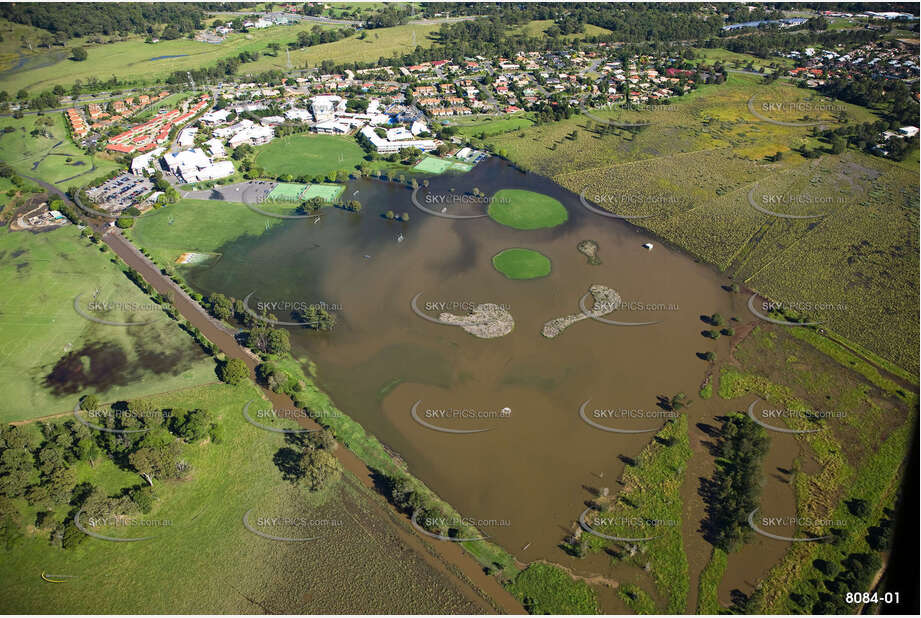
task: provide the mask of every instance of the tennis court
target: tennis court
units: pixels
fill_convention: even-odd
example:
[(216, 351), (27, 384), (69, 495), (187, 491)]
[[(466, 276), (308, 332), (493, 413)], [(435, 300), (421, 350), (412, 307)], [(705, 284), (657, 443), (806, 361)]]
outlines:
[(303, 200), (308, 200), (316, 197), (329, 202), (336, 201), (345, 189), (345, 185), (331, 184), (310, 184), (299, 197)]
[(431, 156), (427, 156), (414, 166), (413, 169), (420, 172), (436, 174), (441, 174), (449, 171), (469, 172), (474, 166), (458, 161), (453, 161)]
[(276, 200), (287, 201), (298, 201), (300, 194), (309, 187), (303, 184), (291, 183), (278, 183), (266, 197), (268, 201)]

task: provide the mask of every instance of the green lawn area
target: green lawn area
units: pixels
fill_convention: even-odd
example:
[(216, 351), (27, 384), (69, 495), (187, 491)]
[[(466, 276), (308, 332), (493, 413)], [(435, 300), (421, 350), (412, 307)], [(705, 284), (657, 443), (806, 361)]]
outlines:
[[(307, 64), (312, 67), (317, 66), (325, 60), (331, 60), (336, 63), (375, 62), (379, 59), (410, 53), (418, 46), (424, 48), (431, 47), (440, 25), (407, 24), (393, 27), (368, 30), (341, 40), (296, 50), (290, 53), (291, 63), (299, 67)], [(246, 72), (256, 72), (271, 69), (285, 69), (287, 63), (285, 54), (280, 54), (277, 58), (264, 55), (256, 62), (245, 65)], [(294, 40), (297, 34), (293, 31), (283, 41)], [(312, 23), (306, 22), (308, 28)]]
[(560, 568), (551, 564), (536, 562), (518, 574), (507, 588), (521, 601), (531, 615), (549, 614), (569, 614), (582, 615), (599, 613), (598, 603), (595, 593), (586, 582), (574, 580)]
[[(406, 614), (422, 606), (439, 613), (477, 613), (478, 608), (466, 601), (455, 587), (404, 544), (396, 532), (397, 520), (383, 500), (347, 474), (325, 491), (313, 495), (286, 481), (272, 458), (286, 445), (284, 436), (254, 427), (243, 418), (242, 407), (253, 398), (263, 408), (269, 407), (255, 387), (249, 382), (236, 387), (218, 384), (151, 399), (158, 408), (200, 408), (210, 411), (223, 427), (223, 440), (217, 444), (209, 440), (184, 446), (183, 458), (191, 467), (191, 476), (184, 481), (155, 481), (156, 504), (144, 520), (169, 520), (170, 525), (155, 529), (150, 540), (131, 543), (107, 542), (89, 537), (73, 549), (62, 550), (48, 543), (49, 530), (30, 527), (22, 541), (5, 552), (0, 571), (4, 584), (3, 610), (13, 613), (260, 613), (269, 608), (278, 613), (355, 613), (371, 607), (383, 613)], [(94, 467), (78, 466), (78, 478), (105, 488), (111, 495), (142, 482), (138, 475), (115, 467), (108, 459)], [(252, 508), (251, 526), (277, 536), (316, 537), (314, 542), (285, 543), (258, 537), (244, 528), (241, 517)], [(310, 526), (259, 526), (259, 517), (299, 518), (313, 522)], [(61, 584), (49, 585), (40, 578), (42, 573), (72, 575)], [(34, 522), (34, 510), (17, 498), (25, 522)], [(343, 593), (343, 582), (360, 579), (365, 584)], [(71, 507), (64, 505), (55, 512), (55, 522), (64, 518)], [(110, 535), (138, 536), (120, 529)]]
[(551, 261), (544, 255), (534, 250), (519, 248), (512, 248), (504, 250), (492, 257), (492, 261), (494, 268), (510, 279), (532, 279), (547, 276), (551, 271)]
[(289, 201), (296, 201), (304, 190), (307, 189), (307, 185), (292, 183), (286, 183), (282, 182), (277, 184), (266, 197), (266, 200), (272, 201), (276, 200)]
[(310, 184), (307, 188), (301, 195), (301, 199), (306, 200), (314, 198), (319, 198), (325, 201), (332, 202), (339, 198), (345, 190), (345, 186), (336, 184)]
[[(97, 156), (87, 155), (71, 141), (68, 135), (63, 114), (59, 112), (40, 116), (26, 116), (22, 119), (0, 118), (0, 130), (10, 127), (14, 131), (0, 134), (0, 159), (10, 164), (17, 173), (38, 178), (64, 189), (102, 176), (119, 166), (113, 161)], [(45, 129), (51, 137), (42, 135), (34, 137), (30, 134), (35, 128)], [(46, 118), (51, 120), (50, 126), (41, 124)]]
[(488, 208), (488, 213), (491, 218), (501, 224), (521, 230), (531, 230), (552, 227), (565, 223), (568, 219), (568, 213), (565, 208), (558, 200), (542, 194), (525, 190), (513, 189), (504, 189), (497, 192), (493, 197)]
[[(104, 401), (178, 389), (215, 381), (214, 364), (188, 336), (135, 286), (99, 247), (81, 238), (75, 226), (70, 225), (56, 230), (38, 233), (0, 231), (0, 320), (0, 385), (6, 395), (0, 403), (0, 423), (68, 412), (82, 394), (95, 393)], [(102, 311), (86, 310), (95, 290), (99, 290), (98, 302), (142, 304), (139, 311), (116, 310)], [(74, 299), (82, 293), (81, 305), (92, 317), (123, 322), (153, 322), (143, 326), (112, 326), (89, 321), (74, 311)]]
[(441, 174), (450, 171), (456, 171), (464, 173), (474, 169), (472, 165), (455, 160), (448, 160), (433, 156), (425, 156), (412, 168), (414, 171), (432, 174)]
[[(514, 28), (509, 31), (510, 34), (517, 34), (532, 37), (543, 37), (547, 29), (554, 24), (554, 20), (533, 20), (524, 25)], [(564, 39), (572, 40), (595, 36), (602, 36), (612, 33), (608, 29), (590, 24), (585, 24), (583, 32), (566, 35), (563, 36)]]
[(261, 234), (266, 231), (266, 225), (278, 225), (282, 220), (259, 215), (241, 203), (206, 200), (180, 200), (176, 204), (153, 211), (138, 219), (128, 234), (138, 245), (148, 250), (162, 263), (173, 263), (178, 256), (186, 251), (215, 252), (223, 245), (241, 236)]
[(531, 114), (516, 114), (506, 117), (483, 116), (484, 117), (450, 123), (450, 126), (456, 126), (459, 134), (465, 137), (482, 139), (505, 133), (530, 127), (534, 124)]
[(255, 163), (269, 174), (278, 176), (287, 175), (297, 178), (304, 176), (313, 177), (324, 177), (334, 174), (339, 170), (351, 171), (364, 160), (365, 153), (353, 138), (327, 135), (294, 135), (275, 140), (265, 146), (259, 147)]
[[(283, 68), (286, 63), (284, 52), (277, 57), (264, 54), (269, 42), (279, 42), (283, 45), (296, 40), (298, 32), (311, 30), (316, 24), (309, 22), (296, 25), (254, 29), (247, 33), (230, 34), (221, 44), (212, 44), (184, 38), (160, 41), (154, 44), (144, 43), (145, 36), (138, 36), (126, 41), (100, 45), (83, 43), (89, 57), (84, 61), (69, 60), (69, 49), (82, 41), (69, 41), (67, 50), (56, 49), (36, 55), (32, 63), (36, 67), (3, 75), (4, 88), (11, 93), (25, 87), (29, 92), (49, 89), (56, 84), (71, 85), (78, 78), (85, 84), (89, 77), (107, 77), (115, 73), (122, 80), (154, 83), (174, 72), (214, 65), (219, 59), (235, 56), (244, 51), (257, 51), (262, 54), (258, 61), (241, 66), (241, 72), (257, 72), (273, 68)], [(390, 55), (392, 51), (409, 48), (411, 32), (405, 31), (405, 45), (396, 45), (399, 38), (387, 33), (377, 39), (369, 36), (369, 43), (358, 46), (353, 38), (290, 53), (292, 62), (300, 66), (306, 61), (305, 52), (343, 43), (343, 47), (327, 49), (327, 53), (344, 52), (358, 47), (367, 54), (380, 47), (383, 55)], [(426, 34), (437, 26), (419, 27), (417, 34), (419, 45), (426, 45)], [(317, 57), (325, 58), (330, 56), (319, 53)], [(179, 56), (154, 60), (162, 56)]]

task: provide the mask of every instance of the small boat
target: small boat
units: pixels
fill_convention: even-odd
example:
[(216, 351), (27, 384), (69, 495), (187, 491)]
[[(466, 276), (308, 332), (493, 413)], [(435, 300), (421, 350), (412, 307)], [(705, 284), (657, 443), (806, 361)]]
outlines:
[(405, 237), (401, 234), (399, 234), (399, 236), (397, 238), (397, 242), (399, 243), (403, 242), (404, 238)]
[(313, 223), (315, 224), (319, 223), (320, 219), (320, 217), (318, 216), (314, 219)]
[(371, 257), (371, 255), (366, 254), (362, 256), (364, 257), (362, 258), (366, 259), (370, 259)]
[(649, 242), (642, 244), (642, 247), (648, 250), (652, 250), (654, 245), (651, 243), (647, 243)]

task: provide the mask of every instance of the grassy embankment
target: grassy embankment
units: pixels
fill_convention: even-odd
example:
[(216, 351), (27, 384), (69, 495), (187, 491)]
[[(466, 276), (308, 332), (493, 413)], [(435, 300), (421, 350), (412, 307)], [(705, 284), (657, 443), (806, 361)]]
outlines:
[[(664, 601), (664, 606), (655, 610), (667, 614), (684, 613), (689, 587), (689, 568), (682, 537), (681, 526), (683, 510), (680, 494), (684, 472), (691, 454), (689, 443), (687, 417), (681, 414), (676, 420), (667, 422), (654, 439), (625, 470), (621, 478), (622, 490), (599, 514), (600, 520), (587, 520), (593, 529), (602, 534), (627, 538), (652, 538), (646, 541), (616, 542), (617, 559), (636, 566), (638, 570), (644, 571)], [(581, 552), (600, 552), (612, 544), (610, 540), (584, 532), (581, 536)], [(644, 592), (645, 597), (637, 594), (631, 602), (643, 608), (653, 600)], [(632, 523), (642, 521), (642, 525)]]

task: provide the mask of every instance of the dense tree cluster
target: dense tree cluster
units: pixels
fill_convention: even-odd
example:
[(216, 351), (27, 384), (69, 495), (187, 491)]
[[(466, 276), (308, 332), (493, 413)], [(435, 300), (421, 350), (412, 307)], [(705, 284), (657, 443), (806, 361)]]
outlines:
[(140, 34), (149, 33), (154, 25), (167, 24), (181, 33), (189, 33), (202, 27), (201, 20), (204, 14), (201, 7), (190, 3), (88, 3), (2, 3), (0, 7), (0, 17), (16, 23), (42, 28), (52, 33), (63, 33), (69, 38), (85, 37), (89, 35)]
[[(120, 401), (103, 407), (94, 395), (81, 399), (80, 415), (86, 424), (77, 420), (40, 424), (40, 435), (20, 427), (8, 425), (0, 426), (0, 545), (10, 546), (20, 538), (24, 522), (13, 500), (23, 499), (38, 512), (34, 527), (48, 530), (52, 543), (65, 549), (75, 546), (86, 536), (73, 526), (73, 518), (81, 509), (89, 516), (115, 516), (150, 512), (155, 500), (154, 480), (185, 478), (191, 471), (184, 457), (184, 443), (195, 443), (209, 437), (215, 442), (221, 441), (221, 431), (208, 410), (161, 409), (145, 401)], [(75, 464), (85, 462), (95, 466), (104, 457), (122, 468), (139, 474), (139, 483), (113, 496), (87, 482), (78, 483)], [(72, 507), (62, 519), (55, 521), (54, 511), (65, 505)], [(108, 429), (103, 431), (88, 425)]]
[(747, 53), (762, 58), (768, 58), (777, 52), (801, 49), (813, 45), (831, 49), (840, 44), (851, 46), (861, 45), (876, 39), (880, 33), (869, 30), (839, 30), (824, 32), (795, 32), (772, 30), (765, 32), (760, 31), (749, 35), (719, 39), (708, 39), (705, 43), (705, 47), (722, 47), (730, 51), (741, 53)]
[(824, 95), (865, 107), (880, 108), (888, 112), (895, 121), (902, 124), (916, 124), (919, 111), (919, 107), (911, 87), (901, 80), (888, 79), (865, 76), (855, 76), (847, 79), (839, 78), (827, 80), (824, 85), (819, 86), (818, 90)]
[(717, 547), (728, 552), (737, 547), (751, 531), (747, 521), (748, 515), (759, 505), (762, 477), (762, 460), (768, 449), (769, 439), (762, 427), (743, 414), (731, 414), (723, 423), (717, 448), (718, 466), (708, 489), (708, 519), (705, 526), (708, 540)]

